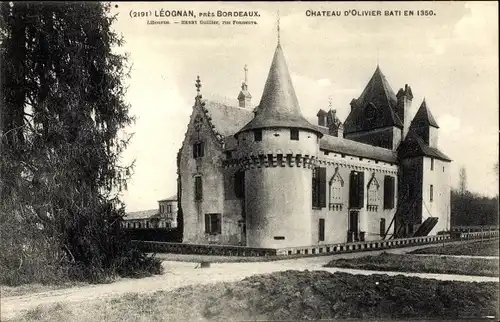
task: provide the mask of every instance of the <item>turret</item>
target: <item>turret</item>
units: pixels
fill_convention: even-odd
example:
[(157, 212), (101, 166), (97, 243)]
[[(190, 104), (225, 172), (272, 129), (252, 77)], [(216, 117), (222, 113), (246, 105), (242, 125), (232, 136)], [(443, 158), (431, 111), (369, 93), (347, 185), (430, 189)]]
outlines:
[(433, 148), (437, 148), (438, 138), (438, 131), (439, 127), (428, 107), (424, 98), (421, 105), (411, 123), (411, 127), (423, 140), (428, 146)]
[(254, 118), (234, 135), (239, 143), (235, 156), (245, 172), (245, 200), (247, 247), (290, 247), (312, 244), (311, 220), (306, 217), (312, 212), (312, 172), (319, 149), (319, 139), (323, 134), (305, 119), (301, 112), (281, 46), (279, 42), (276, 48), (262, 96)]

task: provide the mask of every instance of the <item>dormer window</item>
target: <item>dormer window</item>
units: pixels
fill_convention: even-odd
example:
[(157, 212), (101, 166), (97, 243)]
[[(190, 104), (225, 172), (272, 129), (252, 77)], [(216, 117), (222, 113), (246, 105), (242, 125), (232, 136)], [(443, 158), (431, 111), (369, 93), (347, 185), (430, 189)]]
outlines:
[(259, 142), (262, 141), (262, 130), (255, 130), (254, 133), (254, 140), (255, 142)]
[(290, 132), (290, 139), (293, 140), (297, 140), (298, 142), (299, 138), (299, 130), (297, 129), (291, 129)]
[(204, 156), (204, 146), (203, 142), (199, 142), (194, 144), (193, 145), (193, 158), (200, 158)]
[(370, 101), (365, 108), (365, 115), (366, 119), (370, 121), (374, 119), (375, 119), (377, 111), (377, 110), (376, 106), (372, 103)]

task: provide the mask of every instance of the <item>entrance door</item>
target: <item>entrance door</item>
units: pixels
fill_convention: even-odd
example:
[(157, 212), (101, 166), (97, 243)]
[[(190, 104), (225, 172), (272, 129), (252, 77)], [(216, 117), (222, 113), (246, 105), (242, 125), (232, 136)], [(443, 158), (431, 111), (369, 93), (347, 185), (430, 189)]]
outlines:
[(359, 211), (351, 211), (349, 212), (348, 233), (348, 242), (359, 241), (359, 233), (358, 235), (359, 229)]

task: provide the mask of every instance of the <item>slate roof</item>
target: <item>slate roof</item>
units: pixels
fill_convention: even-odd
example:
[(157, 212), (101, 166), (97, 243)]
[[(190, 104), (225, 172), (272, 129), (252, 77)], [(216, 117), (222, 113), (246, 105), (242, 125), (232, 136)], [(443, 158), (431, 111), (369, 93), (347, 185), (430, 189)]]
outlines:
[(151, 210), (147, 210), (132, 212), (126, 213), (124, 217), (124, 221), (125, 220), (142, 219), (146, 219), (150, 218), (158, 213), (158, 209), (149, 209)]
[(324, 135), (320, 142), (320, 149), (339, 153), (354, 156), (368, 158), (382, 161), (392, 163), (397, 163), (397, 153), (392, 150), (374, 146), (343, 138), (341, 138), (329, 135)]
[(267, 79), (260, 102), (256, 110), (257, 112), (254, 118), (239, 131), (236, 135), (240, 132), (256, 129), (284, 127), (291, 128), (299, 128), (316, 132), (319, 136), (323, 135), (313, 125), (304, 118), (301, 112), (296, 94), (292, 82), (284, 56), (283, 51), (280, 44), (278, 44), (275, 51)]
[(451, 162), (452, 160), (446, 155), (436, 148), (430, 147), (426, 144), (424, 140), (410, 128), (410, 129), (404, 141), (400, 145), (398, 149), (398, 154), (399, 158), (403, 159), (407, 158), (423, 156), (433, 157), (444, 161)]
[(203, 103), (206, 110), (205, 115), (210, 116), (209, 120), (216, 128), (218, 132), (224, 136), (233, 135), (253, 118), (253, 110), (246, 108), (242, 108), (233, 106), (229, 106), (218, 102), (205, 100)]
[(439, 127), (428, 107), (424, 98), (420, 107), (419, 108), (412, 121), (412, 125), (417, 126), (429, 126), (429, 125), (434, 127), (439, 128)]
[[(397, 98), (388, 82), (379, 67), (378, 65), (375, 71), (362, 93), (358, 99), (353, 100), (352, 105), (354, 106), (344, 123), (344, 128), (346, 133), (365, 131), (381, 127), (392, 126), (403, 127), (403, 122), (400, 120), (395, 111), (397, 104)], [(371, 119), (367, 119), (367, 107), (373, 109), (374, 117)]]
[(224, 142), (226, 150), (230, 150), (235, 149), (237, 145), (237, 140), (233, 135), (252, 119), (254, 115), (252, 109), (231, 106), (213, 101), (206, 100), (202, 102), (202, 109), (210, 124), (215, 135)]

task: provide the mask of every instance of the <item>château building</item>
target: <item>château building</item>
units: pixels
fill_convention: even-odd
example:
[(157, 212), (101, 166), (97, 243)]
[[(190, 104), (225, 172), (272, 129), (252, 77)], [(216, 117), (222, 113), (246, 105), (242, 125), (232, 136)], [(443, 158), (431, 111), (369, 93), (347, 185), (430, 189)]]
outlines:
[(163, 228), (167, 229), (172, 228), (177, 228), (178, 199), (176, 195), (158, 201), (158, 208), (154, 209), (131, 212), (126, 213), (121, 224), (123, 228), (134, 229), (148, 229)]
[(202, 99), (200, 78), (197, 79), (197, 94), (183, 143), (178, 155), (178, 194), (183, 220), (183, 243), (209, 243), (268, 248), (292, 247), (435, 234), (450, 229), (450, 189), (448, 181), (448, 170), (451, 160), (438, 149), (438, 125), (424, 99), (412, 120), (409, 113), (413, 98), (411, 87), (406, 85), (395, 94), (378, 65), (359, 98), (352, 100), (350, 113), (344, 122), (339, 121), (335, 110), (318, 110), (316, 125), (303, 116), (289, 73), (282, 47), (278, 42), (259, 104), (253, 109), (246, 76), (238, 97), (238, 107)]

